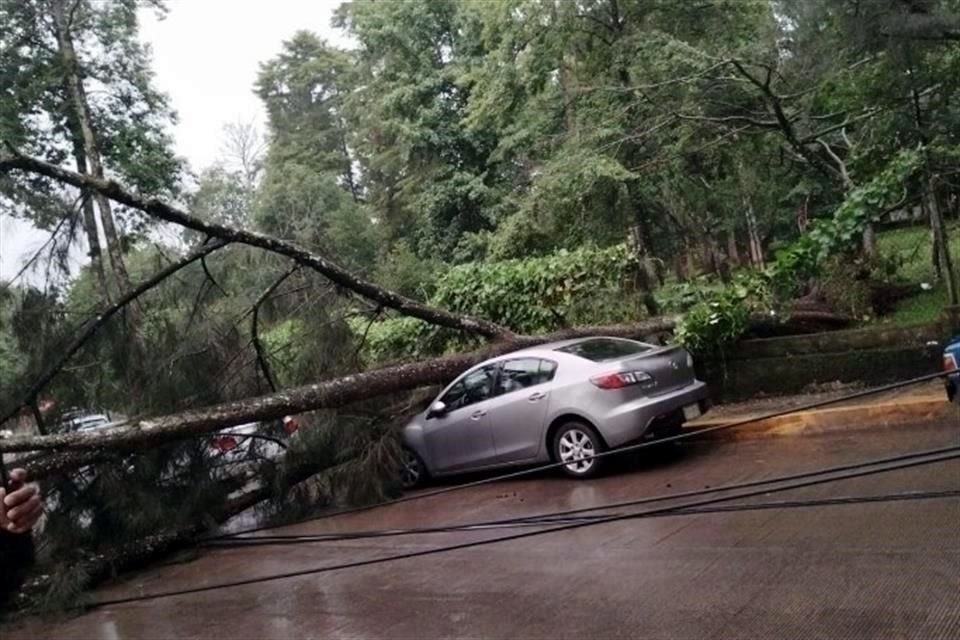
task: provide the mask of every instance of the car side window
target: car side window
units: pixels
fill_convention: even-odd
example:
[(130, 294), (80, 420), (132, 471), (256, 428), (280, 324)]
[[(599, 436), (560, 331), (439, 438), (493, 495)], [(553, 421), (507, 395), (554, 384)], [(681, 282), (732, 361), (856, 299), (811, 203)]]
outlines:
[(520, 359), (510, 360), (504, 362), (498, 382), (498, 393), (508, 393), (541, 384), (552, 379), (556, 369), (556, 364), (550, 361), (533, 358), (524, 358)]
[(451, 411), (485, 400), (493, 395), (497, 366), (492, 364), (469, 373), (451, 387), (440, 399)]
[(540, 360), (540, 368), (538, 374), (538, 384), (552, 381), (555, 376), (558, 366), (556, 362), (548, 360)]

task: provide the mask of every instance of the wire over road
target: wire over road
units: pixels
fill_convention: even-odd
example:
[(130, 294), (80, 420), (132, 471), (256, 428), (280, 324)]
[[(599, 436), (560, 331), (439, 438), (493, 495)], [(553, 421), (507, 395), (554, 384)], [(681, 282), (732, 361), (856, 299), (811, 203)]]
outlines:
[(936, 453), (922, 452), (889, 458), (876, 459), (864, 464), (865, 468), (839, 473), (832, 468), (823, 469), (817, 477), (810, 478), (808, 473), (803, 480), (793, 481), (796, 474), (778, 477), (775, 482), (786, 483), (776, 487), (764, 487), (717, 497), (706, 498), (674, 506), (661, 507), (628, 514), (618, 514), (531, 531), (525, 531), (504, 536), (418, 550), (370, 559), (316, 567), (189, 588), (92, 601), (86, 605), (89, 609), (200, 593), (364, 567), (486, 546), (622, 521), (646, 518), (692, 508), (707, 507), (717, 504), (756, 496), (825, 484), (847, 479), (864, 477), (898, 470), (939, 463), (960, 458), (960, 445), (940, 449)]
[[(606, 451), (583, 457), (582, 460), (597, 459), (636, 451), (667, 443), (688, 440), (708, 434), (736, 429), (748, 425), (804, 411), (826, 407), (857, 399), (890, 391), (944, 377), (949, 374), (944, 371), (861, 391), (840, 397), (808, 403), (797, 407), (772, 412), (702, 429), (688, 431), (680, 434)], [(298, 521), (284, 524), (288, 526), (306, 522), (326, 519), (344, 515), (365, 512), (378, 508), (420, 500), (499, 482), (528, 476), (550, 470), (558, 469), (564, 466), (565, 462), (554, 462), (474, 481), (434, 490), (408, 495), (374, 504), (344, 509), (308, 517)], [(274, 528), (278, 525), (266, 524), (228, 533), (201, 538), (200, 543), (236, 537)]]

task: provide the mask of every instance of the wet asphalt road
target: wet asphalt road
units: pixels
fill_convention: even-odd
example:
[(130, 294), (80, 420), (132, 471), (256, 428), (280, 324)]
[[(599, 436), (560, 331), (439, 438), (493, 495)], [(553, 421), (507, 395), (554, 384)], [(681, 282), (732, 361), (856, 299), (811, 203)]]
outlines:
[[(52, 622), (34, 621), (19, 629), (24, 638), (144, 639), (255, 638), (536, 638), (791, 639), (960, 638), (960, 498), (688, 515), (619, 522), (386, 564), (101, 609), (76, 618)], [(603, 478), (581, 483), (550, 474), (486, 486), (368, 512), (284, 528), (271, 533), (314, 533), (461, 523), (576, 508), (781, 475), (960, 443), (960, 412), (955, 419), (894, 429), (860, 429), (839, 433), (733, 441), (705, 441), (631, 457)], [(246, 549), (210, 550), (191, 562), (154, 569), (96, 592), (103, 598), (183, 588), (357, 560), (514, 533), (503, 529)], [(754, 498), (747, 502), (960, 489), (960, 460)]]

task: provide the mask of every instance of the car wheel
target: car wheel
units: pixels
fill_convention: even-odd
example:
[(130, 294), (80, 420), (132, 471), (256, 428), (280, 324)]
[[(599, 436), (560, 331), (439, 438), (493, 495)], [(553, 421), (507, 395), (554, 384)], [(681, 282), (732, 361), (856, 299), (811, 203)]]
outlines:
[(598, 433), (590, 426), (580, 422), (569, 422), (561, 426), (554, 435), (553, 450), (557, 463), (566, 463), (561, 467), (568, 476), (576, 478), (586, 478), (596, 475), (603, 465), (603, 459), (590, 458), (604, 451), (605, 447)]
[(404, 447), (402, 451), (401, 486), (406, 490), (413, 489), (423, 485), (426, 481), (428, 476), (427, 470), (421, 458), (411, 449)]

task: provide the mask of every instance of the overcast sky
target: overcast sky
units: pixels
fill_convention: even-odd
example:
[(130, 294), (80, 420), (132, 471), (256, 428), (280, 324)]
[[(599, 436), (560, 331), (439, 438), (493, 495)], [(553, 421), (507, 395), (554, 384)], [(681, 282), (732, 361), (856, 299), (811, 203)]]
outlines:
[[(168, 0), (169, 13), (160, 21), (152, 12), (142, 12), (141, 36), (152, 47), (156, 86), (169, 95), (180, 120), (173, 131), (177, 153), (187, 159), (195, 172), (216, 161), (222, 146), (223, 125), (235, 122), (256, 122), (263, 131), (264, 110), (252, 90), (259, 64), (277, 54), (285, 40), (301, 29), (315, 31), (333, 43), (344, 46), (345, 40), (329, 26), (332, 14), (342, 0)], [(46, 242), (46, 235), (17, 220), (0, 217), (0, 278), (9, 279), (19, 270), (23, 262)]]

